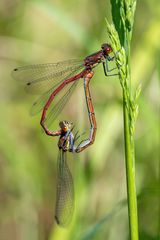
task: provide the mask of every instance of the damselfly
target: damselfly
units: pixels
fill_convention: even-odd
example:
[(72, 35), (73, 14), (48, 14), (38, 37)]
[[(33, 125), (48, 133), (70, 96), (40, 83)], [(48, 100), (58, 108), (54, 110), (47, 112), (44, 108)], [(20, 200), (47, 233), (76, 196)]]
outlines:
[[(70, 97), (73, 91), (76, 87), (79, 79), (83, 78), (84, 79), (89, 77), (91, 80), (90, 73), (93, 77), (93, 69), (102, 62), (105, 76), (114, 76), (118, 74), (108, 74), (116, 68), (109, 69), (108, 64), (109, 61), (113, 61), (116, 55), (111, 57), (110, 55), (113, 51), (111, 46), (106, 43), (101, 45), (101, 50), (98, 51), (86, 57), (83, 61), (75, 60), (69, 60), (57, 63), (39, 64), (15, 68), (12, 73), (13, 77), (21, 82), (24, 82), (27, 92), (35, 94), (41, 94), (40, 98), (36, 101), (34, 103), (31, 110), (31, 114), (33, 115), (42, 110), (42, 114), (40, 122), (42, 126), (46, 133), (50, 135), (48, 128), (61, 111)], [(50, 106), (56, 95), (58, 95), (63, 89), (65, 90), (62, 98), (56, 103), (51, 108)]]
[(72, 175), (68, 166), (67, 157), (67, 153), (70, 152), (75, 153), (77, 148), (75, 144), (78, 139), (81, 136), (78, 136), (78, 132), (77, 131), (74, 137), (72, 130), (73, 130), (73, 124), (67, 121), (62, 121), (59, 123), (60, 129), (60, 130), (52, 132), (52, 136), (59, 136), (59, 140), (58, 145), (59, 151), (57, 165), (57, 171), (58, 169), (57, 178), (57, 189), (56, 198), (55, 215), (55, 219), (58, 225), (62, 227), (67, 227), (70, 223), (72, 219), (74, 211), (74, 187)]

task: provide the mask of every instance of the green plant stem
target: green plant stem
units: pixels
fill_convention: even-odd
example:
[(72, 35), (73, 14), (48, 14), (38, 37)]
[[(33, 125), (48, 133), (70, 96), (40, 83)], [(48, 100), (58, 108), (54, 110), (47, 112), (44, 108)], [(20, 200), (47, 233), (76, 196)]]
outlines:
[(135, 122), (137, 117), (138, 111), (138, 107), (137, 100), (140, 93), (140, 88), (137, 88), (134, 96), (132, 96), (131, 79), (131, 66), (130, 61), (131, 57), (130, 50), (132, 34), (134, 18), (134, 14), (136, 6), (136, 0), (116, 0), (118, 1), (111, 0), (112, 10), (112, 17), (114, 24), (114, 26), (107, 23), (107, 28), (111, 43), (113, 49), (115, 54), (118, 52), (115, 59), (116, 60), (117, 68), (119, 71), (119, 78), (122, 89), (123, 101), (123, 108), (124, 130), (124, 141), (125, 145), (124, 147), (125, 151), (126, 175), (127, 195), (128, 209), (130, 240), (138, 240), (138, 234), (137, 201), (136, 193), (135, 172), (135, 163), (134, 142), (134, 138)]
[(129, 121), (128, 110), (126, 104), (126, 98), (124, 94), (123, 95), (123, 106), (124, 126), (124, 132), (125, 152), (126, 172), (127, 189), (128, 211), (129, 218), (130, 238), (132, 240), (138, 240), (138, 228), (137, 209), (136, 188), (135, 183), (135, 174), (134, 155), (134, 141), (131, 139), (129, 125)]
[[(125, 153), (126, 173), (127, 189), (128, 209), (129, 222), (130, 234), (130, 239), (133, 240), (138, 240), (138, 226), (137, 205), (136, 186), (135, 171), (135, 161), (134, 140), (134, 131), (131, 131), (132, 125), (131, 127), (131, 122), (134, 121), (128, 118), (131, 116), (127, 107), (126, 102), (127, 101), (124, 90), (123, 91), (123, 107), (124, 127), (124, 133), (125, 149)], [(126, 53), (126, 64), (128, 84), (128, 88), (130, 99), (132, 99), (131, 84), (130, 55), (131, 34), (127, 31), (126, 38), (125, 37), (126, 47), (125, 51)]]

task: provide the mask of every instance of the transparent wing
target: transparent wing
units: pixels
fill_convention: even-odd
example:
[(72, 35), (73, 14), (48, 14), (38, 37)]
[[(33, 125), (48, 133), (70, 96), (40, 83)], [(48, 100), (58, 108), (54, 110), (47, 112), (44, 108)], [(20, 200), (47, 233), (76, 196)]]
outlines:
[(65, 93), (63, 93), (62, 97), (58, 99), (58, 100), (54, 105), (54, 101), (53, 104), (53, 105), (47, 116), (45, 120), (45, 123), (47, 127), (50, 127), (51, 125), (61, 112), (64, 108), (66, 104), (69, 100), (71, 98), (72, 94), (77, 86), (79, 82), (80, 81), (76, 81), (71, 84), (69, 84), (68, 88), (67, 88)]
[(73, 179), (71, 173), (67, 164), (67, 152), (65, 152), (62, 150), (59, 151), (58, 162), (58, 175), (56, 203), (55, 214), (56, 223), (63, 227), (67, 227), (71, 221), (73, 216), (74, 208), (74, 190)]
[[(71, 97), (74, 90), (78, 84), (79, 80), (77, 78), (77, 80), (66, 85), (64, 89), (58, 93), (54, 100), (51, 104), (50, 108), (49, 108), (47, 117), (45, 120), (45, 121), (49, 128), (49, 126), (58, 116), (63, 109), (70, 98)], [(53, 87), (38, 98), (33, 104), (30, 111), (30, 114), (33, 116), (40, 112), (44, 107), (51, 94), (54, 90), (55, 88)]]
[(30, 110), (31, 117), (32, 116), (33, 116), (40, 112), (44, 107), (49, 97), (54, 90), (54, 88), (52, 88), (46, 92), (37, 99), (33, 104)]
[(84, 66), (82, 61), (78, 60), (69, 60), (61, 62), (55, 63), (40, 64), (32, 65), (16, 68), (12, 71), (12, 74), (13, 78), (17, 80), (24, 85), (27, 92), (33, 94), (41, 94), (45, 92), (49, 91), (49, 89), (54, 87), (54, 88), (59, 84), (65, 79), (71, 76), (76, 72), (81, 70)]

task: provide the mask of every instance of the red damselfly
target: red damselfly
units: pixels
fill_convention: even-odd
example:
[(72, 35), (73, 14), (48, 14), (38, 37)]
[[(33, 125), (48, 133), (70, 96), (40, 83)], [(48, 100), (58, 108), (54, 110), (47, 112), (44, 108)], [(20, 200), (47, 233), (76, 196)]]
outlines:
[[(14, 69), (12, 73), (13, 77), (21, 82), (23, 82), (27, 91), (34, 94), (41, 94), (40, 98), (33, 104), (31, 111), (33, 115), (42, 110), (42, 114), (40, 122), (47, 135), (52, 135), (50, 130), (48, 128), (53, 121), (58, 115), (65, 105), (67, 101), (70, 97), (73, 91), (76, 87), (79, 79), (83, 78), (84, 79), (91, 79), (93, 75), (93, 69), (102, 62), (105, 76), (113, 76), (118, 74), (108, 74), (116, 68), (109, 69), (108, 64), (109, 61), (114, 61), (115, 55), (111, 57), (110, 55), (113, 51), (111, 46), (106, 43), (101, 45), (101, 50), (98, 51), (86, 57), (83, 61), (71, 60), (61, 62), (57, 63), (43, 64), (39, 64), (21, 67)], [(65, 91), (63, 97), (51, 107), (50, 106), (55, 96), (59, 94), (64, 88)], [(84, 80), (84, 88), (86, 94), (86, 81)], [(90, 125), (95, 125), (92, 121)], [(88, 108), (88, 104), (90, 103), (86, 103)], [(49, 114), (47, 112), (49, 108)], [(94, 119), (96, 124), (95, 117)]]

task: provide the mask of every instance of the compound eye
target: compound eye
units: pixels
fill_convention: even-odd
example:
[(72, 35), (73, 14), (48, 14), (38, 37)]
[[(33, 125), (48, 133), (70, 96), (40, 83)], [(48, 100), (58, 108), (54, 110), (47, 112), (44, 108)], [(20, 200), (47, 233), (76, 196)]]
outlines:
[(60, 128), (63, 128), (64, 122), (65, 121), (60, 121), (59, 124)]
[(104, 53), (104, 54), (108, 54), (113, 51), (112, 50), (112, 49), (110, 45), (106, 43), (104, 43), (104, 45), (103, 43), (101, 47)]
[(105, 48), (105, 44), (102, 44), (101, 47), (103, 50)]

